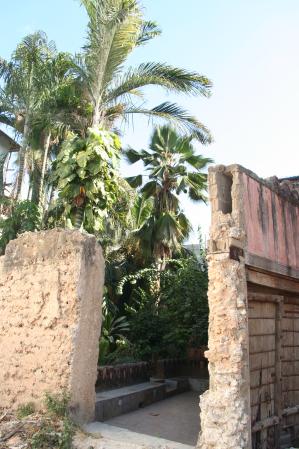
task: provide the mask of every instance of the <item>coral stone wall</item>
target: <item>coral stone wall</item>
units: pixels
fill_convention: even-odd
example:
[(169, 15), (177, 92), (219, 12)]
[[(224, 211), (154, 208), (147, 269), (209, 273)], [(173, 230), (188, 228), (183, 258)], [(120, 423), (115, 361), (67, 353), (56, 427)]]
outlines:
[(251, 449), (251, 439), (255, 448), (270, 449), (280, 447), (280, 436), (287, 428), (293, 443), (299, 434), (298, 416), (299, 406), (296, 394), (298, 390), (298, 333), (296, 325), (298, 319), (299, 289), (299, 193), (292, 183), (281, 182), (275, 177), (263, 181), (253, 173), (237, 165), (212, 167), (209, 171), (209, 189), (212, 213), (209, 248), (209, 289), (208, 293), (210, 313), (208, 350), (206, 354), (209, 361), (210, 389), (200, 397), (201, 431), (198, 444), (199, 449)]
[[(210, 196), (212, 207), (212, 223), (210, 236), (208, 261), (209, 265), (209, 289), (208, 293), (210, 310), (209, 317), (209, 350), (205, 353), (209, 361), (210, 385), (209, 390), (200, 397), (201, 421), (201, 432), (199, 438), (198, 447), (202, 449), (249, 449), (251, 445), (250, 420), (249, 346), (248, 331), (246, 275), (244, 257), (245, 236), (243, 226), (243, 216), (241, 206), (243, 199), (242, 178), (236, 165), (228, 174), (222, 165), (209, 170)], [(231, 246), (235, 249), (233, 256), (230, 250)]]
[(98, 343), (101, 324), (101, 306), (104, 275), (104, 263), (101, 250), (94, 237), (82, 234), (77, 231), (55, 230), (42, 232), (27, 233), (8, 244), (5, 255), (0, 259), (0, 407), (15, 409), (20, 405), (32, 401), (41, 409), (45, 392), (58, 393), (65, 391), (70, 395), (73, 415), (77, 421), (87, 421), (93, 418), (95, 399), (95, 385), (97, 373)]

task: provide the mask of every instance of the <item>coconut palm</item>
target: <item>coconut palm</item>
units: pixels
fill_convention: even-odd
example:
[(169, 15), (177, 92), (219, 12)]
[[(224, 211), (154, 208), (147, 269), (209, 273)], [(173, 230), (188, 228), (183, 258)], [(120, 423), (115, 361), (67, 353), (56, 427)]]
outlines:
[(165, 267), (165, 260), (171, 257), (174, 249), (179, 248), (181, 243), (188, 235), (191, 229), (189, 221), (181, 210), (179, 196), (183, 193), (188, 195), (192, 201), (206, 201), (205, 193), (207, 185), (207, 176), (204, 170), (212, 160), (197, 154), (192, 142), (192, 137), (179, 135), (177, 131), (168, 126), (155, 128), (150, 142), (149, 150), (137, 151), (131, 148), (125, 151), (126, 158), (131, 163), (142, 161), (146, 169), (147, 175), (143, 175), (127, 178), (128, 183), (134, 188), (138, 188), (145, 199), (152, 198), (153, 202), (153, 211), (150, 217), (135, 234), (146, 253), (152, 256), (162, 269)]
[(37, 155), (37, 162), (33, 164), (32, 177), (32, 200), (36, 202), (41, 207), (43, 206), (45, 193), (45, 181), (49, 157), (51, 148), (58, 145), (66, 136), (67, 132), (71, 130), (79, 134), (84, 133), (88, 113), (84, 107), (80, 98), (80, 93), (70, 70), (72, 66), (71, 58), (68, 53), (58, 53), (45, 62), (43, 72), (40, 79), (40, 83), (42, 88), (40, 103), (39, 114), (32, 119), (31, 146), (34, 154)]
[(160, 30), (154, 22), (149, 22), (144, 20), (137, 0), (82, 0), (89, 17), (87, 41), (82, 54), (78, 55), (74, 61), (74, 69), (82, 84), (82, 91), (92, 104), (93, 111), (90, 125), (99, 125), (110, 128), (114, 126), (117, 119), (125, 119), (135, 114), (142, 114), (153, 119), (163, 119), (175, 123), (177, 128), (197, 138), (204, 143), (210, 142), (211, 137), (207, 128), (195, 118), (176, 104), (165, 102), (151, 109), (146, 108), (143, 101), (142, 88), (149, 85), (159, 86), (168, 91), (179, 93), (209, 96), (211, 86), (211, 82), (207, 77), (162, 63), (152, 62), (143, 63), (135, 68), (125, 69), (126, 60), (132, 51), (160, 34)]
[(24, 171), (26, 151), (29, 145), (29, 138), (32, 118), (39, 108), (41, 91), (39, 80), (44, 62), (51, 57), (55, 50), (55, 46), (53, 42), (48, 42), (45, 34), (41, 32), (36, 33), (26, 36), (18, 46), (10, 62), (0, 59), (0, 75), (4, 82), (4, 86), (0, 92), (0, 104), (1, 118), (4, 123), (9, 119), (9, 123), (17, 129), (21, 130), (23, 136), (21, 147), (19, 153), (19, 170), (16, 195), (20, 199)]
[(17, 133), (22, 134), (22, 142), (19, 154), (19, 166), (16, 193), (17, 198), (20, 199), (24, 174), (25, 161), (29, 148), (32, 148), (30, 169), (34, 174), (36, 195), (33, 187), (33, 193), (38, 203), (42, 194), (49, 150), (52, 134), (57, 135), (57, 129), (70, 124), (77, 130), (77, 110), (81, 108), (79, 96), (76, 97), (76, 86), (73, 75), (69, 72), (72, 66), (70, 56), (66, 53), (58, 53), (55, 45), (52, 41), (48, 41), (46, 34), (40, 31), (23, 38), (9, 62), (0, 58), (0, 76), (3, 81), (3, 86), (0, 90), (0, 122), (13, 127)]

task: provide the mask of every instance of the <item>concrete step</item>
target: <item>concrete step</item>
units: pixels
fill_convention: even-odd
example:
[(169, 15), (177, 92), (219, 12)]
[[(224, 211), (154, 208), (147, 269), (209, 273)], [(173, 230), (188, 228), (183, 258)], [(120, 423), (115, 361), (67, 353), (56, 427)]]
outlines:
[(96, 396), (95, 417), (96, 421), (105, 421), (111, 418), (136, 410), (139, 408), (149, 405), (166, 397), (166, 383), (154, 383), (147, 382), (139, 384), (98, 393)]
[(189, 381), (187, 377), (177, 377), (179, 378), (167, 379), (165, 380), (166, 386), (166, 396), (167, 398), (173, 396), (177, 394), (183, 393), (190, 390), (190, 385)]
[(185, 392), (191, 389), (187, 378), (177, 378), (173, 379), (165, 379), (165, 381), (156, 381), (146, 382), (134, 385), (96, 393), (95, 419), (98, 421), (106, 421), (114, 417), (133, 411), (177, 394)]

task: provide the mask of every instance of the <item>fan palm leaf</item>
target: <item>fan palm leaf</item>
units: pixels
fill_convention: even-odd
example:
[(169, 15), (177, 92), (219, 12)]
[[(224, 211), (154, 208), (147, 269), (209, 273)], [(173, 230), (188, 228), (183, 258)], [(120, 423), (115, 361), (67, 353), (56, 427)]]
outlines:
[(136, 238), (140, 240), (140, 246), (158, 262), (162, 268), (165, 267), (165, 259), (171, 256), (174, 249), (178, 249), (191, 230), (191, 224), (181, 209), (179, 197), (180, 193), (187, 193), (190, 199), (197, 201), (206, 201), (205, 193), (207, 186), (207, 175), (204, 170), (211, 161), (211, 158), (205, 158), (197, 154), (190, 136), (182, 136), (174, 129), (168, 126), (163, 126), (155, 129), (152, 135), (148, 150), (137, 151), (132, 148), (125, 149), (125, 155), (130, 164), (142, 160), (149, 179), (143, 184), (143, 175), (127, 178), (128, 183), (138, 189), (143, 198), (152, 199), (153, 203), (152, 215), (144, 224), (136, 234)]

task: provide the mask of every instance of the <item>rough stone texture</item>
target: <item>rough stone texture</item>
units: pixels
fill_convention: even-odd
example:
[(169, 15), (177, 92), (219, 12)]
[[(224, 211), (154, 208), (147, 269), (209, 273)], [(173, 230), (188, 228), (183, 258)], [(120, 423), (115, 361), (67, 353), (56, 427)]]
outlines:
[[(248, 326), (248, 298), (252, 292), (246, 278), (251, 270), (260, 274), (266, 273), (273, 280), (277, 274), (278, 284), (273, 281), (272, 289), (262, 289), (263, 285), (256, 281), (254, 286), (255, 292), (268, 292), (268, 297), (276, 293), (283, 276), (299, 280), (299, 198), (295, 180), (279, 180), (275, 177), (265, 180), (259, 178), (253, 173), (239, 165), (226, 166), (217, 166), (209, 169), (209, 188), (212, 211), (212, 220), (209, 247), (209, 302), (210, 312), (209, 335), (209, 350), (205, 353), (209, 360), (210, 388), (200, 399), (201, 417), (201, 433), (199, 437), (198, 447), (202, 449), (251, 449), (251, 434), (250, 383), (254, 384), (256, 373), (250, 377), (249, 354), (249, 341), (254, 348), (253, 337), (258, 339), (261, 351), (266, 359), (271, 351), (275, 353), (274, 375), (275, 383), (271, 377), (275, 397), (271, 396), (274, 408), (271, 414), (262, 412), (262, 416), (256, 419), (261, 424), (267, 418), (279, 420), (274, 414), (281, 413), (281, 371), (279, 349), (267, 348), (262, 334), (251, 335)], [(268, 440), (273, 432), (273, 422), (271, 432), (262, 435), (262, 447), (274, 447)], [(294, 355), (290, 355), (287, 359), (288, 364), (295, 363)], [(274, 337), (278, 339), (279, 325), (275, 325), (276, 333)], [(278, 443), (278, 430), (274, 429), (276, 437), (275, 448)], [(250, 356), (260, 354), (257, 348)], [(260, 372), (264, 373), (267, 368), (262, 368)], [(261, 387), (257, 394), (261, 396)], [(254, 430), (254, 436), (260, 431)]]
[(2, 407), (15, 409), (21, 404), (33, 401), (38, 408), (42, 407), (45, 392), (58, 393), (65, 391), (70, 394), (72, 410), (75, 419), (81, 423), (93, 419), (95, 402), (95, 385), (97, 373), (98, 344), (101, 322), (101, 306), (104, 277), (104, 263), (101, 250), (94, 237), (75, 231), (55, 230), (24, 234), (7, 245), (6, 255), (0, 258), (0, 402)]
[[(198, 447), (202, 449), (249, 449), (251, 444), (250, 427), (250, 400), (247, 307), (245, 264), (242, 255), (245, 245), (244, 220), (241, 206), (243, 199), (242, 176), (237, 165), (227, 172), (224, 166), (213, 167), (209, 172), (210, 196), (212, 207), (212, 222), (209, 246), (209, 302), (210, 312), (209, 335), (209, 351), (205, 352), (209, 360), (210, 384), (210, 389), (200, 397), (201, 421), (201, 432), (199, 438)], [(238, 248), (237, 254), (238, 260), (230, 259), (230, 246)]]

